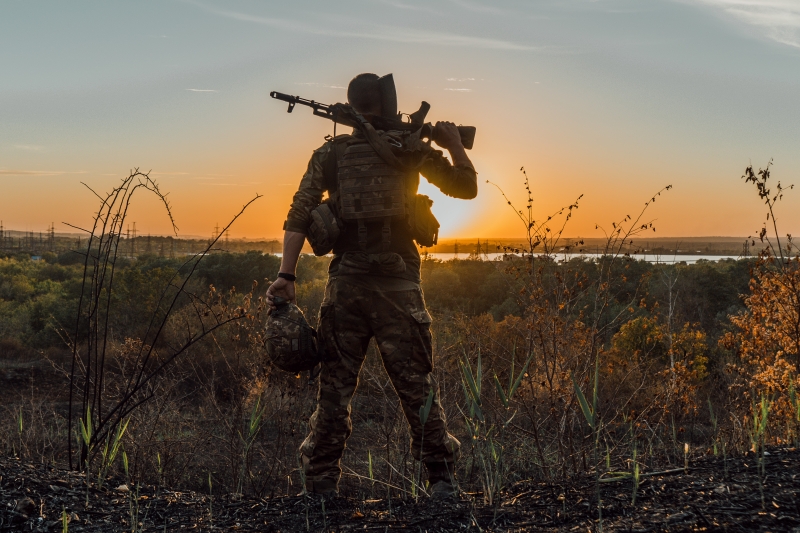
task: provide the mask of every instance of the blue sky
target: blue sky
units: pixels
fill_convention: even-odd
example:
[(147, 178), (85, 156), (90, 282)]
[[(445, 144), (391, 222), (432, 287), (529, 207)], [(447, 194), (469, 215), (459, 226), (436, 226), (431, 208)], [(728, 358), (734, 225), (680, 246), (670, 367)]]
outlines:
[[(585, 194), (569, 233), (590, 236), (596, 223), (606, 224), (640, 207), (651, 194), (670, 182), (676, 187), (653, 209), (660, 235), (748, 235), (760, 227), (764, 209), (739, 177), (749, 162), (761, 167), (774, 157), (774, 177), (790, 184), (800, 176), (800, 1), (656, 0), (481, 2), (475, 0), (295, 2), (241, 1), (40, 2), (4, 0), (0, 5), (0, 179), (0, 217), (7, 227), (40, 231), (52, 221), (82, 223), (96, 207), (80, 181), (105, 191), (133, 166), (151, 170), (171, 196), (181, 234), (207, 235), (257, 192), (264, 195), (233, 230), (232, 236), (278, 236), (290, 198), (312, 152), (332, 126), (301, 108), (291, 115), (267, 94), (273, 89), (327, 102), (344, 101), (347, 81), (358, 72), (395, 73), (402, 111), (413, 111), (424, 98), (432, 104), (431, 119), (446, 119), (479, 127), (473, 157), (481, 178), (499, 183), (512, 197), (521, 193), (519, 167), (525, 166), (535, 183), (536, 207), (544, 214)], [(494, 189), (482, 185), (478, 199), (470, 203), (447, 199), (427, 185), (422, 188), (433, 197), (445, 236), (505, 237), (519, 234), (513, 218)], [(143, 198), (134, 214), (139, 229), (166, 234), (169, 225), (154, 200)], [(800, 227), (798, 199), (790, 194), (781, 209), (781, 226), (787, 233)]]

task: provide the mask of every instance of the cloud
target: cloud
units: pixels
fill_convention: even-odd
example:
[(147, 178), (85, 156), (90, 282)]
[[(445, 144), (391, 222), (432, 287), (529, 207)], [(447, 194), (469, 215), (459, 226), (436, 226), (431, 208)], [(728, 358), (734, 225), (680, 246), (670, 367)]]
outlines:
[(467, 78), (446, 78), (446, 81), (465, 82), (463, 81), (475, 81), (475, 78), (471, 77)]
[(484, 13), (503, 14), (509, 13), (508, 11), (492, 6), (487, 5), (483, 5), (479, 3), (471, 2), (464, 0), (449, 0), (454, 4), (464, 9), (474, 12)]
[(317, 86), (325, 88), (340, 89), (345, 89), (345, 87), (343, 86), (327, 84), (316, 82), (293, 82), (297, 85), (312, 86)]
[(39, 145), (21, 144), (15, 144), (11, 146), (13, 147), (12, 148), (20, 150), (33, 151), (39, 151), (43, 149), (44, 147)]
[(438, 12), (427, 6), (419, 6), (410, 4), (396, 0), (377, 0), (381, 3), (398, 9), (402, 9), (416, 11), (420, 11), (432, 13), (436, 14)]
[(796, 48), (800, 48), (800, 2), (796, 0), (693, 0), (693, 2), (711, 6), (749, 25), (762, 29), (766, 32), (766, 36), (775, 41)]
[(335, 37), (368, 39), (404, 43), (489, 49), (531, 51), (543, 48), (523, 45), (504, 40), (476, 37), (440, 32), (436, 32), (376, 24), (360, 24), (365, 29), (351, 30), (341, 29), (341, 24), (332, 24), (328, 26), (318, 26), (286, 19), (253, 15), (235, 11), (218, 9), (190, 0), (183, 1), (216, 15), (236, 20), (264, 25), (290, 31)]
[(472, 90), (473, 89), (465, 88), (444, 88), (445, 91), (465, 92), (471, 92)]
[(214, 93), (219, 92), (218, 90), (208, 89), (202, 89), (190, 88), (185, 90), (195, 92), (210, 92)]
[(75, 171), (71, 172), (65, 171), (54, 171), (32, 170), (1, 169), (0, 170), (0, 176), (51, 176), (69, 174), (86, 174), (86, 171)]

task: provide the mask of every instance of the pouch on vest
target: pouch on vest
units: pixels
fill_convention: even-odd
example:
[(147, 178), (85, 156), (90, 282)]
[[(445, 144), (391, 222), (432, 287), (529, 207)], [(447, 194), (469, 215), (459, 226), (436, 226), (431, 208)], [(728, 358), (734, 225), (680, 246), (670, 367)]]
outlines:
[(411, 234), (413, 238), (419, 246), (428, 247), (435, 245), (438, 241), (438, 232), (440, 225), (432, 212), (431, 208), (433, 201), (426, 195), (417, 194), (410, 203), (409, 223)]
[(316, 256), (323, 256), (331, 252), (335, 243), (339, 237), (341, 230), (340, 224), (338, 219), (331, 208), (327, 200), (311, 211), (311, 223), (308, 229), (307, 239), (313, 251)]

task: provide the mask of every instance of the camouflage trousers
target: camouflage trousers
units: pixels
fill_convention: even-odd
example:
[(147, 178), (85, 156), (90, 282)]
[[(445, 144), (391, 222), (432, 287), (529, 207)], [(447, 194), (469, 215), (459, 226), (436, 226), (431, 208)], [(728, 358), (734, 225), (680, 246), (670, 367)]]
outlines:
[[(430, 328), (431, 319), (425, 307), (421, 290), (376, 291), (349, 282), (333, 276), (328, 282), (320, 312), (319, 333), (321, 341), (331, 350), (338, 352), (336, 358), (322, 364), (316, 410), (309, 420), (310, 432), (300, 448), (307, 491), (320, 493), (336, 490), (341, 473), (340, 461), (348, 438), (352, 432), (351, 401), (358, 384), (359, 374), (371, 338), (375, 337), (384, 366), (398, 396), (410, 427), (412, 440), (411, 448), (414, 458), (429, 463), (455, 462), (459, 454), (460, 442), (447, 432), (444, 414), (440, 404), (438, 386), (432, 374), (432, 346)], [(435, 397), (424, 430), (420, 418), (420, 409), (425, 403), (432, 389)]]

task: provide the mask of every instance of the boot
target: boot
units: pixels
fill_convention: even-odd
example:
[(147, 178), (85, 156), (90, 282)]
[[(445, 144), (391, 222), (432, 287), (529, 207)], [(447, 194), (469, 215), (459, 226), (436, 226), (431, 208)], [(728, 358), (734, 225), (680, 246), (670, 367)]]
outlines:
[(438, 500), (444, 500), (457, 501), (458, 489), (454, 477), (454, 463), (440, 462), (425, 463), (428, 474), (429, 490), (431, 498)]
[(307, 479), (305, 485), (305, 487), (301, 494), (314, 495), (322, 497), (326, 500), (329, 500), (338, 496), (338, 483), (332, 479), (323, 479), (314, 481)]

